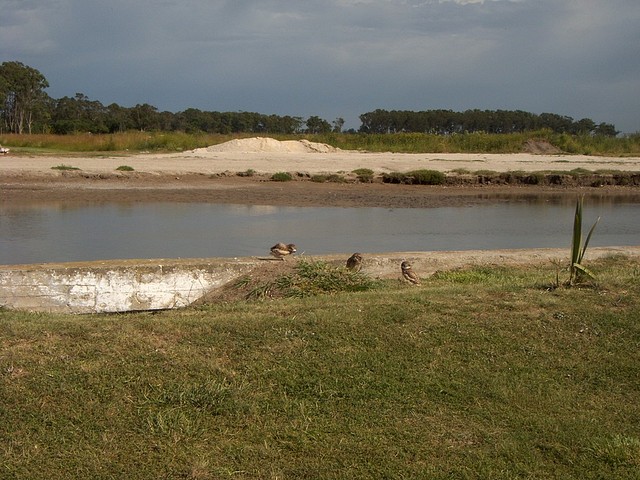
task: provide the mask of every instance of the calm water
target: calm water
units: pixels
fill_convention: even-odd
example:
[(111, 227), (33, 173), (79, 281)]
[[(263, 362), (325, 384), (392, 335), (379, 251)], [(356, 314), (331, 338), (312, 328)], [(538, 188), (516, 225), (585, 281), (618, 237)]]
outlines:
[[(299, 252), (314, 254), (363, 252), (558, 247), (570, 247), (575, 201), (506, 197), (500, 202), (477, 206), (417, 209), (355, 208), (312, 208), (169, 203), (15, 207), (0, 206), (0, 264), (36, 263), (128, 258), (162, 258), (225, 257), (266, 255), (270, 246), (279, 241), (296, 243)], [(603, 198), (585, 200), (584, 231), (588, 230), (597, 217), (601, 217), (590, 246), (640, 245), (640, 204)]]

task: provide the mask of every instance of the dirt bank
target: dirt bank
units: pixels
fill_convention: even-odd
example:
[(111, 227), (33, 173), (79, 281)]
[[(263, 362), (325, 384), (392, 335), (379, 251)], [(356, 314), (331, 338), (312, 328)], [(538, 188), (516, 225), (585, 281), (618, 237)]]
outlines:
[[(577, 193), (626, 197), (629, 201), (640, 202), (640, 188), (636, 186), (616, 186), (593, 182), (586, 186), (568, 183), (553, 186), (511, 184), (505, 181), (461, 182), (440, 186), (383, 184), (380, 179), (384, 173), (431, 169), (448, 173), (477, 170), (500, 172), (556, 170), (569, 171), (577, 168), (618, 172), (640, 172), (640, 158), (627, 158), (521, 154), (507, 155), (477, 154), (388, 154), (341, 151), (312, 152), (292, 151), (276, 151), (270, 142), (261, 142), (269, 147), (268, 151), (238, 151), (237, 145), (230, 152), (223, 149), (203, 149), (175, 154), (150, 154), (102, 157), (64, 156), (28, 156), (6, 155), (1, 158), (0, 199), (3, 203), (100, 202), (143, 202), (152, 201), (232, 203), (308, 206), (369, 206), (394, 208), (469, 205), (479, 202), (498, 201), (510, 194), (562, 196), (573, 199)], [(352, 172), (360, 167), (374, 171), (376, 180), (372, 183), (360, 183)], [(318, 182), (310, 181), (315, 174), (338, 174), (349, 183)], [(290, 182), (269, 181), (270, 175), (277, 172), (290, 172), (295, 180)], [(119, 166), (129, 166), (133, 171), (117, 171)], [(54, 169), (62, 166), (77, 168), (73, 170)]]

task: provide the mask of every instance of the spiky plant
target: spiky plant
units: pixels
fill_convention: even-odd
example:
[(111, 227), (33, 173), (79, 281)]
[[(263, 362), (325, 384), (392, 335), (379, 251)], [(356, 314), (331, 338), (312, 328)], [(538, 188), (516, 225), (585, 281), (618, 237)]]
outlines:
[(583, 260), (591, 237), (601, 217), (598, 217), (589, 231), (583, 244), (582, 239), (583, 200), (584, 196), (580, 196), (577, 201), (574, 219), (571, 254), (570, 273), (568, 284), (573, 285), (581, 280), (584, 275), (594, 279), (596, 275), (583, 265)]

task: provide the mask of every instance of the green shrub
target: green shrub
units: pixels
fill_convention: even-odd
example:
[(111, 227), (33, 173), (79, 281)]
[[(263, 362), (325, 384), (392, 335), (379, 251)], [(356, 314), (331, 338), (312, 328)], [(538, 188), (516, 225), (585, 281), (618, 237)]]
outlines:
[(323, 183), (327, 181), (327, 175), (318, 174), (312, 176), (311, 179), (312, 182), (321, 183)]
[(242, 177), (251, 177), (255, 175), (256, 173), (256, 171), (252, 169), (247, 169), (246, 171), (242, 172), (237, 172), (237, 174), (235, 175)]
[(374, 175), (374, 171), (370, 169), (366, 168), (360, 168), (352, 171), (352, 173), (356, 174), (357, 176), (358, 181), (362, 182), (363, 183), (371, 183), (373, 180)]
[(284, 182), (293, 180), (292, 179), (292, 175), (290, 173), (286, 172), (277, 172), (272, 175), (271, 178), (272, 181)]
[(526, 184), (533, 185), (537, 185), (542, 184), (545, 182), (546, 176), (543, 172), (532, 172), (531, 174), (523, 176), (522, 178), (522, 182)]
[(431, 170), (415, 170), (407, 173), (407, 176), (412, 178), (411, 184), (428, 185), (440, 185), (445, 183), (446, 177), (444, 173), (439, 171)]
[(134, 168), (130, 166), (126, 165), (121, 165), (116, 168), (117, 171), (134, 171)]
[(329, 182), (336, 183), (345, 183), (346, 181), (346, 179), (341, 175), (336, 174), (332, 174), (327, 177), (327, 181)]
[(388, 173), (384, 173), (382, 177), (383, 183), (400, 184), (411, 183), (407, 181), (407, 175), (403, 173), (399, 172), (390, 172)]

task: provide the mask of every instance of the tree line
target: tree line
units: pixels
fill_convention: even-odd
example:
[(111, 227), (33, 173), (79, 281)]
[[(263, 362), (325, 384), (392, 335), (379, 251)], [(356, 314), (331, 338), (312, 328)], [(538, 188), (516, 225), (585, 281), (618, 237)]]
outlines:
[(604, 123), (596, 124), (593, 120), (586, 118), (576, 121), (572, 117), (549, 113), (536, 114), (518, 110), (467, 110), (463, 112), (456, 112), (451, 110), (405, 111), (378, 110), (360, 115), (361, 124), (360, 131), (364, 133), (397, 133), (401, 132), (424, 133), (446, 135), (470, 132), (480, 132), (506, 134), (547, 129), (556, 133), (581, 134), (615, 136), (619, 133), (612, 124)]
[[(307, 118), (250, 112), (227, 112), (207, 111), (191, 108), (176, 113), (158, 110), (154, 105), (138, 104), (133, 107), (124, 107), (114, 103), (106, 106), (78, 92), (73, 97), (51, 98), (44, 90), (50, 86), (44, 75), (37, 70), (16, 61), (0, 63), (0, 133), (43, 133), (66, 134), (84, 132), (97, 133), (114, 133), (132, 130), (147, 131), (182, 131), (190, 133), (236, 133), (281, 134), (342, 132), (345, 121), (341, 117), (330, 122), (317, 116)], [(561, 133), (615, 136), (619, 133), (612, 124), (599, 123), (587, 118), (575, 121), (570, 117), (549, 113), (535, 114), (517, 110), (471, 110), (456, 112), (449, 110), (404, 111), (377, 110), (360, 115), (361, 124), (358, 133), (392, 133), (405, 132), (449, 135), (468, 132), (511, 133), (545, 129)], [(352, 128), (348, 133), (356, 133)]]

